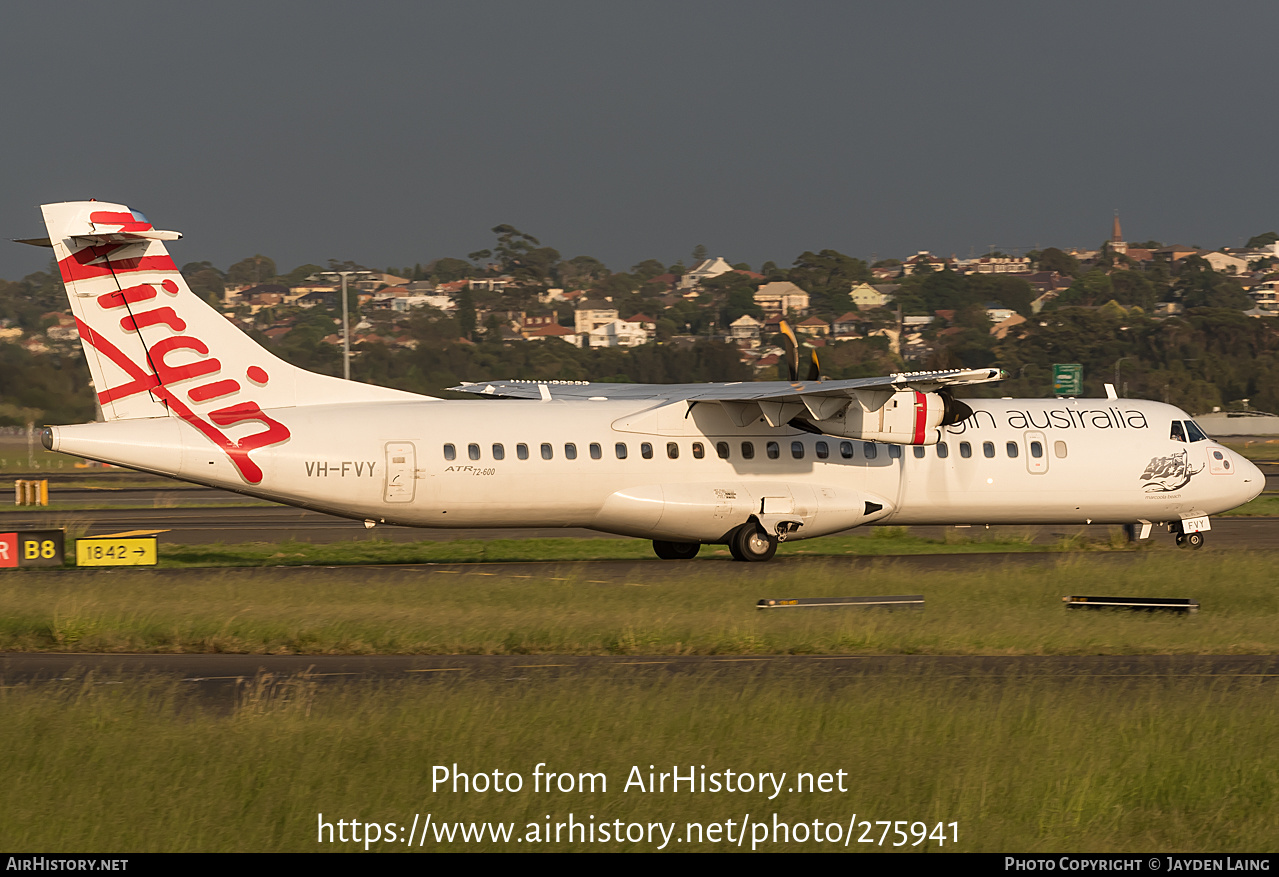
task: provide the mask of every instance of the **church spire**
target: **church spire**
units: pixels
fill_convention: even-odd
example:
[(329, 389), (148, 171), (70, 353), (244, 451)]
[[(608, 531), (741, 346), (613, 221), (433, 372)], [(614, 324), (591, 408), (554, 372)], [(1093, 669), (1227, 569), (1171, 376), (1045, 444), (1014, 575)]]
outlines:
[(1112, 250), (1117, 253), (1122, 254), (1126, 253), (1127, 249), (1127, 245), (1123, 237), (1117, 209), (1114, 216), (1112, 235), (1109, 243)]

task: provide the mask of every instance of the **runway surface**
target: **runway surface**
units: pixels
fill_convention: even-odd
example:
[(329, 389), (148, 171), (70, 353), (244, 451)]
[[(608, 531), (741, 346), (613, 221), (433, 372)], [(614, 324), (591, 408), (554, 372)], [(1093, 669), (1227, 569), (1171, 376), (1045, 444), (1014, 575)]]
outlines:
[[(12, 511), (0, 516), (0, 525), (5, 531), (84, 526), (90, 536), (138, 530), (163, 530), (162, 541), (179, 544), (204, 544), (290, 541), (325, 543), (359, 540), (381, 540), (401, 542), (546, 538), (622, 538), (583, 529), (557, 528), (452, 529), (448, 530), (385, 526), (367, 529), (362, 522), (284, 506), (261, 507), (108, 509), (69, 511)], [(1207, 538), (1208, 548), (1279, 548), (1279, 518), (1214, 517)], [(1035, 532), (1034, 543), (1048, 545), (1077, 536), (1103, 542), (1109, 538), (1110, 527), (1101, 525), (1052, 525), (998, 526), (989, 527), (991, 537), (1019, 537), (1029, 530)], [(911, 534), (941, 540), (947, 532), (978, 533), (979, 528), (913, 526)], [(1151, 535), (1157, 544), (1171, 546), (1174, 540), (1166, 533), (1158, 530)]]
[(761, 579), (800, 582), (808, 572), (828, 571), (833, 567), (846, 574), (868, 573), (886, 566), (921, 573), (1002, 568), (1054, 567), (1058, 564), (1084, 562), (1103, 569), (1138, 563), (1150, 556), (1147, 552), (1071, 553), (1023, 552), (1015, 553), (860, 556), (780, 556), (763, 567), (722, 558), (702, 558), (689, 561), (627, 560), (389, 564), (316, 566), (181, 568), (97, 568), (31, 569), (21, 571), (22, 582), (111, 580), (125, 575), (132, 580), (175, 581), (189, 587), (259, 579), (278, 583), (296, 580), (312, 585), (334, 582), (351, 585), (376, 579), (379, 585), (418, 582), (424, 577), (455, 581), (460, 589), (479, 579), (526, 580), (529, 584), (559, 582), (601, 586), (644, 587), (694, 579), (741, 585), (752, 606), (759, 598), (797, 596), (773, 585), (761, 586)]
[(268, 673), (277, 678), (304, 678), (318, 682), (343, 682), (476, 680), (514, 682), (551, 678), (657, 679), (678, 676), (701, 678), (720, 677), (846, 681), (876, 677), (925, 680), (1096, 679), (1143, 681), (1221, 678), (1279, 680), (1279, 656), (1162, 655), (1118, 656), (577, 656), (562, 655), (434, 656), (392, 655), (372, 656), (172, 655), (125, 655), (5, 653), (0, 654), (0, 681), (7, 686), (84, 679), (90, 672), (98, 683), (148, 679), (174, 680), (203, 686), (236, 684)]

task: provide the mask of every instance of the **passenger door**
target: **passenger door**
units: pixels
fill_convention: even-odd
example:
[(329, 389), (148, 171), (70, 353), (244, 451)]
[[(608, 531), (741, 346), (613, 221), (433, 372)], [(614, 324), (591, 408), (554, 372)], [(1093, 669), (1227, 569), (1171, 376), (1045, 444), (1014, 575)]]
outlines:
[(1049, 462), (1047, 442), (1042, 432), (1031, 431), (1025, 433), (1025, 446), (1028, 471), (1032, 474), (1047, 474)]
[(415, 490), (415, 445), (410, 442), (388, 442), (385, 447), (385, 464), (386, 478), (384, 492), (384, 501), (388, 503), (407, 503), (413, 501)]

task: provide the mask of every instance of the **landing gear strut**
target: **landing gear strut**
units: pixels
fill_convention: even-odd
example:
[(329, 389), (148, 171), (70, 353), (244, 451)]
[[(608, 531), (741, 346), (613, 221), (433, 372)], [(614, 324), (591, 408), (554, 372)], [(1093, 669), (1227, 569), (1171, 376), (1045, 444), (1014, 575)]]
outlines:
[(700, 550), (700, 543), (688, 543), (653, 540), (653, 547), (656, 555), (662, 560), (686, 560), (694, 558)]
[(764, 531), (758, 524), (752, 521), (737, 528), (728, 536), (728, 547), (735, 560), (747, 562), (763, 562), (771, 559), (777, 550), (778, 540)]

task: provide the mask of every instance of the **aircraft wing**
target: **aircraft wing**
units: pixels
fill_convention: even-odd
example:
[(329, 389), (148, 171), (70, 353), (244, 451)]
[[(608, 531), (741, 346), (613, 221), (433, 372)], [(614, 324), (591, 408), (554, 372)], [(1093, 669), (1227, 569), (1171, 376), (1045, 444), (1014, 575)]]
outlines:
[(465, 383), (448, 389), (494, 398), (557, 400), (639, 400), (726, 402), (799, 401), (806, 397), (819, 397), (851, 399), (860, 392), (877, 390), (931, 392), (946, 387), (1002, 380), (1007, 374), (998, 368), (901, 373), (880, 377), (817, 381), (796, 381), (672, 384), (633, 384), (580, 381), (528, 381), (514, 380)]

